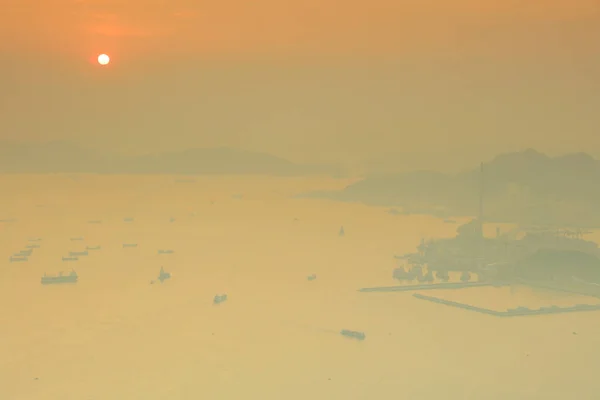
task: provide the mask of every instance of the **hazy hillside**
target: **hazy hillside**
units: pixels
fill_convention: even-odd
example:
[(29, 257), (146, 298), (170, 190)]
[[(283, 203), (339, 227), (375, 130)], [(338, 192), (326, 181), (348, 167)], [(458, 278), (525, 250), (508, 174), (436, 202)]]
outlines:
[(169, 152), (140, 156), (125, 156), (109, 152), (84, 148), (69, 142), (58, 141), (40, 144), (23, 144), (3, 143), (0, 147), (0, 173), (145, 173), (168, 174), (254, 174), (284, 176), (311, 174), (321, 174), (340, 175), (339, 168), (327, 165), (311, 165), (297, 164), (269, 154), (225, 148), (190, 149), (178, 152)]
[[(590, 226), (600, 226), (600, 211), (597, 206), (600, 202), (600, 162), (585, 154), (574, 154), (558, 157), (550, 157), (533, 150), (529, 149), (521, 152), (500, 155), (491, 161), (484, 164), (484, 210), (485, 218), (490, 221), (547, 224), (560, 224)], [(405, 212), (425, 212), (443, 216), (476, 214), (478, 209), (480, 178), (480, 168), (476, 167), (457, 174), (447, 174), (425, 171), (368, 177), (338, 192), (307, 193), (307, 197), (322, 197), (344, 201), (355, 201), (373, 205), (402, 207)]]

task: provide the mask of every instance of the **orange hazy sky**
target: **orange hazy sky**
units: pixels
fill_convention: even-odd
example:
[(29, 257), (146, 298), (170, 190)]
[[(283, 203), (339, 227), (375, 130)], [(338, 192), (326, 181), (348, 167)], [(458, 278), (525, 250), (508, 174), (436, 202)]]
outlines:
[[(159, 55), (168, 52), (241, 55), (269, 53), (290, 54), (355, 54), (360, 53), (389, 55), (436, 45), (467, 45), (489, 40), (514, 48), (525, 47), (537, 36), (561, 25), (577, 24), (591, 25), (598, 21), (599, 4), (597, 0), (489, 0), (485, 1), (471, 0), (256, 0), (252, 1), (232, 0), (207, 1), (157, 0), (7, 0), (2, 5), (0, 32), (11, 41), (3, 41), (2, 47), (79, 55), (106, 49), (120, 55), (145, 54)], [(587, 30), (586, 25), (568, 30)], [(569, 36), (577, 33), (562, 31)]]
[[(551, 152), (586, 150), (600, 156), (600, 137), (597, 133), (600, 80), (600, 3), (596, 0), (477, 1), (473, 0), (290, 0), (220, 1), (162, 0), (5, 0), (0, 7), (0, 71), (8, 89), (0, 93), (0, 136), (9, 140), (73, 139), (90, 144), (131, 150), (226, 145), (265, 150), (298, 159), (359, 159), (373, 157), (394, 147), (421, 154), (451, 150), (488, 154), (531, 146)], [(92, 61), (103, 51), (113, 58), (110, 68), (101, 69)]]

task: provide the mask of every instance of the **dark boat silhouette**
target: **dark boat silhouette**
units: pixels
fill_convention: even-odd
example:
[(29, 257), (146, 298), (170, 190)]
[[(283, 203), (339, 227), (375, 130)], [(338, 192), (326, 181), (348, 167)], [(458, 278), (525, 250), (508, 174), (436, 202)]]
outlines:
[(101, 246), (86, 246), (86, 250), (100, 250), (101, 248)]
[(88, 251), (86, 250), (84, 251), (71, 251), (69, 252), (69, 256), (72, 257), (86, 256), (88, 255)]
[(61, 272), (55, 276), (49, 276), (45, 274), (41, 279), (41, 284), (55, 284), (72, 283), (76, 283), (78, 280), (78, 276), (74, 270), (69, 275), (65, 275)]
[(339, 333), (342, 335), (351, 338), (359, 340), (365, 340), (366, 336), (363, 332), (354, 331), (350, 330), (343, 330)]
[(213, 300), (213, 304), (219, 304), (227, 300), (228, 297), (227, 294), (222, 294), (224, 295), (215, 295), (214, 299)]
[(166, 280), (171, 278), (171, 274), (166, 272), (165, 272), (163, 267), (161, 267), (160, 272), (158, 278), (158, 280), (162, 283)]
[(29, 259), (25, 256), (12, 256), (9, 258), (10, 262), (27, 262), (28, 260)]
[(63, 262), (74, 261), (78, 261), (78, 257), (64, 257), (63, 255), (62, 260)]

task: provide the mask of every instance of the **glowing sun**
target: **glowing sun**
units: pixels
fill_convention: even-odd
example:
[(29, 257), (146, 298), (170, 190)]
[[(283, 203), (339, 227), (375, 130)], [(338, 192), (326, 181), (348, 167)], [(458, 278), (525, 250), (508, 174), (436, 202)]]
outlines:
[(106, 65), (110, 63), (110, 57), (106, 54), (100, 54), (97, 59), (99, 64), (102, 65)]

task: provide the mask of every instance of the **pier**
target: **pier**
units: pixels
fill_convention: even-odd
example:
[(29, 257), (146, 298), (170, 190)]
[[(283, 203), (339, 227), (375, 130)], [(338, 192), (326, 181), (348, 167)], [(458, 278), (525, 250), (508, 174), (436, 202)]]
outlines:
[(498, 287), (509, 286), (510, 284), (502, 282), (447, 282), (445, 283), (419, 284), (413, 285), (405, 285), (381, 287), (372, 287), (359, 289), (360, 292), (396, 292), (422, 290), (447, 289), (456, 289), (474, 287), (484, 287), (488, 286)]
[(527, 309), (525, 308), (511, 309), (504, 311), (498, 311), (480, 307), (472, 306), (467, 304), (441, 299), (416, 293), (412, 295), (418, 299), (423, 300), (476, 312), (499, 317), (508, 317), (525, 316), (563, 313), (589, 311), (600, 311), (600, 304), (590, 305), (586, 304), (582, 304), (570, 307), (559, 307), (555, 306), (547, 307), (543, 307), (539, 309)]

